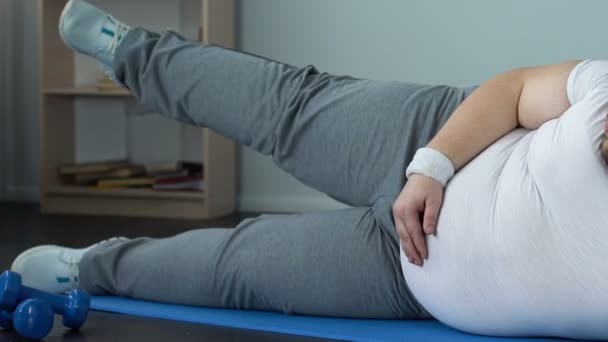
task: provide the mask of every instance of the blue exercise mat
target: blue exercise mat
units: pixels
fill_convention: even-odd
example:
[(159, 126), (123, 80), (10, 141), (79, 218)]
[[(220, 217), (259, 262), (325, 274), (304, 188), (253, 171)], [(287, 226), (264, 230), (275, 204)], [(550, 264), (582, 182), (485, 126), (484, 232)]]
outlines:
[(541, 342), (548, 341), (568, 341), (563, 339), (543, 338), (507, 338), (489, 337), (467, 334), (450, 328), (436, 321), (372, 320), (348, 319), (302, 316), (290, 316), (277, 313), (261, 311), (249, 311), (218, 309), (165, 304), (135, 300), (118, 297), (93, 297), (91, 304), (92, 310), (111, 312), (124, 314), (222, 326), (314, 337), (354, 341), (428, 341), (438, 342), (445, 341), (519, 341)]

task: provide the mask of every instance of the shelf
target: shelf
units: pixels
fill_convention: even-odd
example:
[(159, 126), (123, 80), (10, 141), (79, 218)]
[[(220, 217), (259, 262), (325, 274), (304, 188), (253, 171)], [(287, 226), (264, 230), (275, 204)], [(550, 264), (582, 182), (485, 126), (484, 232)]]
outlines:
[(43, 92), (46, 95), (71, 96), (104, 97), (129, 97), (134, 96), (126, 89), (121, 88), (119, 89), (104, 90), (100, 90), (92, 85), (91, 87), (76, 87), (54, 88), (45, 88)]
[[(57, 168), (62, 164), (75, 162), (81, 138), (90, 129), (111, 128), (94, 126), (98, 118), (89, 120), (87, 113), (93, 114), (107, 109), (128, 114), (132, 107), (135, 97), (128, 89), (118, 88), (101, 90), (96, 86), (110, 83), (97, 83), (101, 72), (91, 59), (86, 63), (79, 61), (75, 52), (67, 48), (57, 32), (57, 23), (68, 0), (39, 1), (39, 43), (40, 57), (41, 107), (41, 212), (45, 214), (64, 214), (170, 218), (175, 219), (208, 219), (224, 216), (235, 211), (236, 206), (237, 152), (235, 142), (206, 128), (201, 129), (197, 134), (194, 148), (200, 149), (200, 158), (205, 166), (205, 192), (174, 191), (155, 191), (148, 188), (106, 189), (69, 185), (66, 179), (58, 175)], [(206, 42), (232, 48), (235, 44), (235, 0), (186, 0), (156, 4), (154, 13), (140, 14), (133, 11), (134, 4), (124, 4), (123, 10), (138, 16), (141, 23), (147, 23), (156, 27), (174, 27), (192, 36), (200, 30)], [(178, 17), (160, 18), (155, 13), (166, 8)], [(110, 0), (108, 6), (119, 11), (118, 7), (129, 1)], [(187, 149), (180, 150), (175, 157), (181, 159)], [(190, 134), (190, 130), (178, 133), (183, 136)], [(147, 126), (141, 125), (142, 133)]]
[(148, 189), (98, 189), (74, 186), (59, 185), (52, 186), (42, 194), (41, 211), (46, 214), (67, 214), (136, 217), (183, 219), (205, 219), (222, 215), (209, 212), (205, 194), (198, 192), (158, 192)]
[(47, 189), (47, 194), (54, 195), (88, 196), (119, 197), (125, 197), (151, 199), (174, 199), (197, 200), (205, 199), (205, 195), (203, 192), (175, 191), (156, 191), (144, 188), (142, 189), (131, 188), (115, 189), (100, 189), (82, 186), (77, 186), (61, 185)]

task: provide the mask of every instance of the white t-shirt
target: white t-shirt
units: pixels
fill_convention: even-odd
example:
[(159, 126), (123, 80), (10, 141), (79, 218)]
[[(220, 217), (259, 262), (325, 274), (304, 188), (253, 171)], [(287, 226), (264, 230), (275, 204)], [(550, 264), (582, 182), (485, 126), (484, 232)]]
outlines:
[(452, 327), (473, 333), (510, 336), (556, 336), (560, 337), (608, 339), (608, 167), (601, 157), (600, 147), (608, 110), (608, 61), (586, 61), (577, 65), (569, 76), (567, 90), (571, 106), (560, 118), (549, 121), (536, 130), (517, 129), (496, 142), (458, 172), (446, 187), (444, 202), (439, 218), (436, 237), (428, 237), (429, 258), (422, 268), (410, 264), (401, 250), (401, 259), (404, 275), (414, 295), (433, 316)]

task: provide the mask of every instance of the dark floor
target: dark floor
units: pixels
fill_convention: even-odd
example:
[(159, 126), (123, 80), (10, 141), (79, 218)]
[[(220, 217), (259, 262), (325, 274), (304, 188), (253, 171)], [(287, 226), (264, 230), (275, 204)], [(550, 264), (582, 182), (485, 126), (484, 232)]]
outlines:
[[(233, 227), (243, 218), (251, 215), (236, 216), (210, 221), (141, 219), (125, 218), (52, 215), (44, 216), (40, 215), (38, 206), (29, 204), (13, 204), (0, 202), (0, 231), (3, 235), (0, 239), (0, 270), (9, 269), (13, 259), (24, 249), (41, 244), (56, 244), (74, 247), (83, 247), (113, 236), (140, 237), (138, 236), (164, 237), (174, 235), (193, 228), (218, 227)], [(62, 327), (59, 315), (55, 323), (55, 327), (51, 334), (45, 341), (222, 341), (283, 341), (288, 342), (325, 341), (329, 340), (203, 325), (127, 316), (92, 311), (85, 326), (78, 332), (70, 331)], [(0, 341), (22, 341), (15, 333), (0, 331)]]

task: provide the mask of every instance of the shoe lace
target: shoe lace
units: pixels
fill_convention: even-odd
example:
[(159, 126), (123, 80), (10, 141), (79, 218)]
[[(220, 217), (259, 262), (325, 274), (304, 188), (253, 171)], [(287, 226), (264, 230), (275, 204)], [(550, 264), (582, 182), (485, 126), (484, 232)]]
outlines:
[(114, 20), (115, 26), (116, 24), (114, 35), (112, 41), (109, 46), (108, 49), (109, 52), (114, 53), (118, 46), (122, 40), (123, 36), (128, 30), (128, 26), (118, 21)]
[(73, 289), (77, 289), (79, 286), (79, 260), (73, 256), (69, 256), (67, 259), (68, 266), (70, 270), (69, 281), (70, 279), (70, 288)]
[[(79, 289), (79, 267), (82, 255), (76, 256), (67, 254), (69, 255), (65, 255), (64, 260), (67, 264), (69, 269), (69, 281), (71, 289)], [(125, 237), (113, 237), (113, 238), (101, 241), (93, 246), (92, 247), (98, 246), (105, 243), (109, 242), (118, 241), (128, 241), (129, 239)]]

